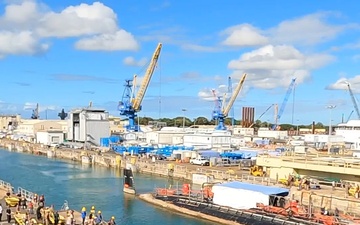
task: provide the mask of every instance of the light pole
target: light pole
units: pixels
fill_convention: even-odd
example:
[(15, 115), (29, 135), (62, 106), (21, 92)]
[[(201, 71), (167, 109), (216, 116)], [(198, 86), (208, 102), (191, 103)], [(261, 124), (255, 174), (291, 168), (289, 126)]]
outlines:
[(328, 105), (327, 108), (329, 109), (330, 113), (328, 114), (330, 114), (329, 129), (329, 136), (333, 135), (332, 134), (332, 109), (336, 108), (336, 105)]
[(332, 111), (335, 107), (336, 109), (336, 105), (328, 105), (327, 108), (328, 108), (330, 112), (329, 111), (330, 117), (329, 126), (329, 130), (328, 145), (328, 154), (332, 153), (331, 152), (331, 146), (330, 137), (332, 134)]
[(297, 135), (299, 135), (299, 120), (297, 120)]
[(187, 110), (186, 109), (182, 109), (183, 113), (183, 131), (185, 128), (185, 113)]

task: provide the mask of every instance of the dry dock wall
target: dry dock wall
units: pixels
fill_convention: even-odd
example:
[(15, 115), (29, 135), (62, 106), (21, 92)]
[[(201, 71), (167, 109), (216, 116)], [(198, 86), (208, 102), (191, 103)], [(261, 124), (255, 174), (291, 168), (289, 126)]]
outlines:
[[(168, 163), (163, 162), (155, 163), (139, 160), (132, 162), (130, 159), (124, 160), (118, 155), (113, 153), (100, 153), (92, 151), (85, 151), (81, 149), (58, 149), (54, 150), (38, 144), (27, 143), (6, 139), (0, 139), (0, 146), (10, 151), (15, 151), (19, 152), (58, 158), (60, 159), (76, 161), (85, 164), (90, 164), (121, 169), (128, 163), (133, 163), (133, 168), (140, 172), (167, 177), (171, 177), (180, 179), (191, 180), (194, 173), (210, 175), (214, 177), (215, 181), (236, 180), (244, 182), (266, 185), (275, 185), (275, 180), (262, 177), (255, 177), (247, 175), (240, 176), (235, 173), (219, 169), (212, 169), (208, 167), (190, 167), (181, 164), (177, 165), (174, 165), (172, 172), (169, 171)], [(308, 205), (311, 201), (311, 206), (318, 208), (323, 207), (333, 209), (338, 208), (339, 210), (360, 215), (360, 201), (354, 198), (348, 199), (344, 199), (344, 194), (332, 195), (329, 190), (330, 195), (314, 193), (306, 191), (299, 191), (295, 188), (293, 188), (290, 195), (292, 199), (297, 200), (304, 205)]]

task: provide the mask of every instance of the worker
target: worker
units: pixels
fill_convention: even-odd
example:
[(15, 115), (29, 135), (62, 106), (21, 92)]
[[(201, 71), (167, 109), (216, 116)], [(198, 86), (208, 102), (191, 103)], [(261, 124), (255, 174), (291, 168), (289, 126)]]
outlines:
[(86, 208), (84, 207), (82, 207), (81, 214), (82, 221), (82, 225), (86, 224), (85, 223), (86, 215)]
[(97, 225), (101, 223), (103, 219), (102, 216), (101, 211), (98, 211), (98, 213), (95, 220), (95, 224)]
[(90, 213), (92, 216), (93, 218), (95, 215), (95, 206), (92, 206), (90, 212)]
[(116, 225), (115, 218), (113, 215), (108, 223), (108, 225)]

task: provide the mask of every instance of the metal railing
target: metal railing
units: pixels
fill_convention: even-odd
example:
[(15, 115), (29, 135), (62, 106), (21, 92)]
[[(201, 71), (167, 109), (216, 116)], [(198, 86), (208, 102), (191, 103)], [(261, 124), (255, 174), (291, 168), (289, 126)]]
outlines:
[(32, 201), (33, 200), (35, 195), (34, 193), (27, 190), (23, 188), (19, 187), (18, 188), (18, 193), (22, 194), (20, 195), (26, 198), (25, 199), (28, 201)]
[(4, 189), (12, 193), (14, 193), (14, 187), (9, 183), (2, 180), (0, 180), (0, 188)]

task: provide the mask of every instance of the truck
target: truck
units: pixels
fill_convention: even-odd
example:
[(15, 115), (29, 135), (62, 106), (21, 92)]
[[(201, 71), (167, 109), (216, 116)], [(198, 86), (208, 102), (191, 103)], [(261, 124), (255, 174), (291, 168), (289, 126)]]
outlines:
[(205, 166), (209, 166), (210, 165), (210, 161), (207, 158), (203, 157), (200, 156), (200, 157), (190, 159), (190, 164), (197, 165)]

